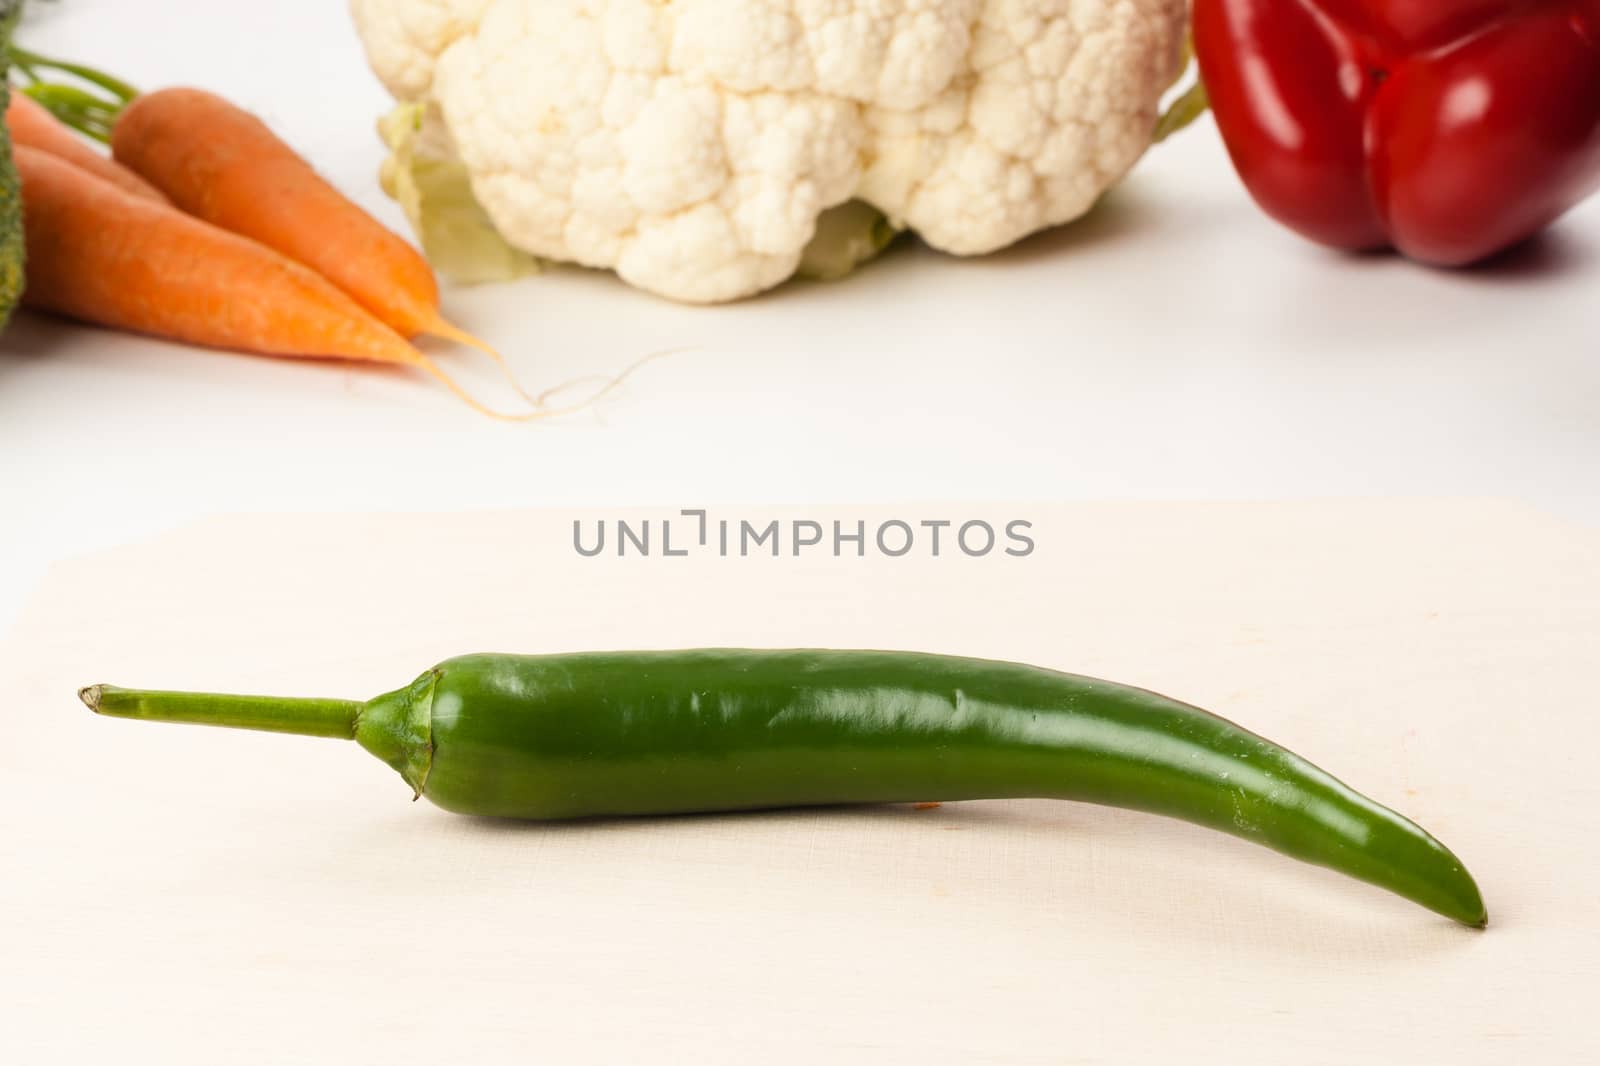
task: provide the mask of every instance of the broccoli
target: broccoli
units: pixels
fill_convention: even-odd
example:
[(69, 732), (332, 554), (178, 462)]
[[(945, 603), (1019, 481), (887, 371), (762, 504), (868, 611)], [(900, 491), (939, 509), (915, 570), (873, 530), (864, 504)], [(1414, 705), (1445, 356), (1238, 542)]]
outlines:
[[(19, 180), (12, 156), (10, 135), (5, 123), (0, 122), (0, 330), (4, 327), (21, 296), (24, 284), (25, 242), (22, 221), (22, 207)], [(22, 9), (22, 0), (0, 0), (0, 109), (9, 104), (9, 55), (12, 35)]]

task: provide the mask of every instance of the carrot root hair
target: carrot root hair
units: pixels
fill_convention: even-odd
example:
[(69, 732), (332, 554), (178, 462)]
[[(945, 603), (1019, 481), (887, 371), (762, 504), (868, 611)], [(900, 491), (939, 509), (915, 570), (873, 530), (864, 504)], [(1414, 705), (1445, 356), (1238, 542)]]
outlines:
[(481, 352), (492, 360), (500, 374), (513, 391), (524, 401), (535, 408), (541, 406), (539, 400), (527, 391), (515, 374), (504, 357), (496, 348), (474, 335), (462, 329), (436, 313), (421, 326), (421, 332), (437, 338), (471, 347)]
[[(530, 396), (519, 387), (513, 386), (520, 396), (528, 401), (533, 410), (514, 413), (494, 409), (482, 402), (422, 352), (413, 349), (413, 364), (438, 382), (464, 403), (480, 414), (501, 422), (529, 422), (581, 413), (624, 384), (631, 376), (648, 363), (689, 349), (679, 348), (658, 351), (640, 358), (616, 375), (589, 375), (572, 379), (554, 386), (535, 396)], [(549, 407), (550, 399), (580, 385), (596, 381), (604, 382), (599, 388), (576, 403), (558, 407)], [(509, 368), (495, 352), (499, 366), (509, 374)]]
[[(615, 375), (594, 374), (571, 379), (543, 391), (534, 398), (534, 405), (541, 410), (539, 417), (551, 417), (579, 413), (589, 408), (620, 387), (639, 370), (651, 362), (691, 350), (688, 346), (677, 348), (660, 350), (641, 357)], [(580, 401), (563, 407), (551, 408), (547, 406), (552, 398), (579, 386), (591, 382), (603, 382), (600, 387)]]

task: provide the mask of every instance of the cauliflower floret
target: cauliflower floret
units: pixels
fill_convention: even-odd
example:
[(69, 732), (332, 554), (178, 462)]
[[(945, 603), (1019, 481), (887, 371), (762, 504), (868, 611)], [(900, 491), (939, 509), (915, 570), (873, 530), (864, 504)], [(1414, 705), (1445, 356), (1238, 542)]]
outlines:
[(472, 30), (492, 0), (350, 0), (350, 7), (374, 72), (391, 94), (401, 101), (417, 101), (426, 95), (431, 84), (437, 58), (451, 43)]
[(633, 285), (676, 299), (701, 303), (734, 299), (776, 285), (794, 273), (823, 211), (851, 200), (865, 201), (936, 248), (964, 256), (997, 250), (1037, 230), (1077, 218), (1136, 161), (1150, 142), (1162, 94), (1180, 71), (1188, 0), (351, 0), (370, 62), (397, 97), (435, 104), (469, 173), (476, 196), (506, 241), (538, 257), (612, 269)]

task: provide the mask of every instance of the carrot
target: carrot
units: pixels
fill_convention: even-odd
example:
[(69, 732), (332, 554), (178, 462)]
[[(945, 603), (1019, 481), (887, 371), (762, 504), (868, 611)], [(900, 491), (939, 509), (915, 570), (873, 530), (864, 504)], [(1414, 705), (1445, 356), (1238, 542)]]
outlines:
[(166, 197), (155, 188), (131, 170), (100, 154), (84, 142), (67, 126), (58, 120), (47, 108), (20, 91), (13, 91), (4, 117), (15, 143), (25, 145), (50, 153), (115, 184), (129, 193), (166, 203)]
[[(477, 410), (496, 418), (513, 418), (483, 407), (414, 347), (320, 275), (262, 245), (189, 216), (171, 206), (140, 197), (47, 152), (19, 144), (14, 155), (21, 182), (28, 263), (24, 305), (98, 324), (206, 346), (280, 356), (334, 357), (414, 367), (428, 373)], [(543, 411), (517, 418), (542, 417), (559, 412)]]
[(113, 157), (162, 190), (180, 208), (219, 227), (251, 238), (317, 271), (404, 337), (427, 334), (472, 345), (494, 355), (489, 346), (447, 322), (441, 315), (438, 284), (424, 256), (321, 178), (309, 164), (256, 117), (216, 95), (196, 89), (173, 88), (140, 95), (125, 107), (112, 130)]

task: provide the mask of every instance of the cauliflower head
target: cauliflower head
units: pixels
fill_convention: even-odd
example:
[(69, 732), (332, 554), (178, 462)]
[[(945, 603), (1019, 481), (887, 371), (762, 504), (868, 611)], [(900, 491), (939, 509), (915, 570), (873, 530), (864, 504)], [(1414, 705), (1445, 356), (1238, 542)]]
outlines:
[(1085, 213), (1149, 146), (1163, 94), (1181, 72), (1188, 0), (350, 0), (371, 66), (393, 95), (437, 114), (484, 210), (507, 242), (533, 256), (611, 269), (635, 286), (678, 300), (716, 303), (774, 287), (796, 272), (825, 210), (862, 200), (938, 249), (961, 255), (984, 254)]

